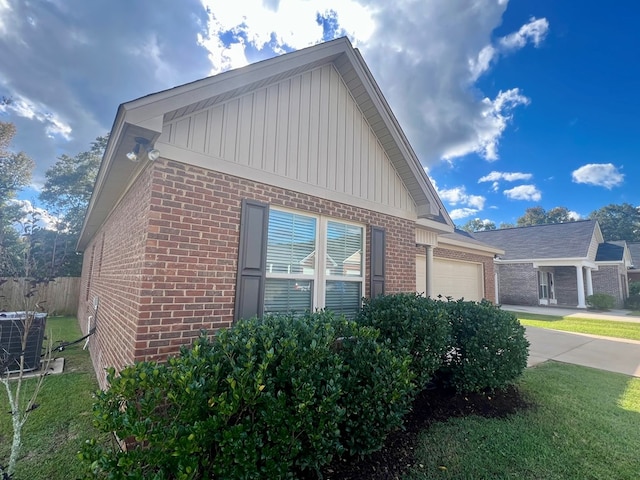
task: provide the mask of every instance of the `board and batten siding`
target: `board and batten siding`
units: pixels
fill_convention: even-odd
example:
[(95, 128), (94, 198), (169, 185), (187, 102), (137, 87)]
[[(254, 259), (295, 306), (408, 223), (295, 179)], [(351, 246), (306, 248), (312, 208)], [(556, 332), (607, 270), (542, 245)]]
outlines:
[(591, 240), (588, 250), (587, 255), (587, 259), (594, 261), (597, 255), (597, 253), (599, 246), (599, 240), (597, 239), (595, 234), (593, 234)]
[(165, 123), (160, 141), (164, 143), (253, 169), (321, 188), (329, 192), (337, 192), (410, 213), (416, 212), (416, 204), (341, 77), (332, 64), (328, 64), (224, 102)]

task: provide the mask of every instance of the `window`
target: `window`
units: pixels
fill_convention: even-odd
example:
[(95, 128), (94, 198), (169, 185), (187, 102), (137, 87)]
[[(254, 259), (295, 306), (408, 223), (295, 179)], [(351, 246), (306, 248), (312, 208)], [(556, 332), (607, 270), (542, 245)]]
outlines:
[(360, 307), (360, 303), (363, 292), (364, 270), (364, 229), (360, 226), (319, 217), (311, 216), (270, 208), (269, 215), (264, 309), (266, 313), (302, 312), (319, 308), (327, 308), (338, 314), (354, 315)]
[(553, 274), (552, 272), (540, 271), (538, 275), (539, 279), (539, 299), (546, 300), (555, 300), (555, 294)]

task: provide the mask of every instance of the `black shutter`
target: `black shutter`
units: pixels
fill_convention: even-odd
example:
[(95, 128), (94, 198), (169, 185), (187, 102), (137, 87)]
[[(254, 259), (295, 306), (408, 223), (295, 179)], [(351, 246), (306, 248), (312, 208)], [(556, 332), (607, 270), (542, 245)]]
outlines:
[(251, 318), (255, 316), (262, 317), (264, 308), (264, 297), (269, 208), (268, 204), (252, 200), (244, 199), (242, 203), (242, 209), (241, 213), (236, 294), (234, 313), (234, 320), (245, 318)]
[(370, 275), (370, 294), (371, 298), (374, 298), (385, 293), (385, 229), (378, 227), (371, 227), (371, 245), (370, 266), (371, 270)]

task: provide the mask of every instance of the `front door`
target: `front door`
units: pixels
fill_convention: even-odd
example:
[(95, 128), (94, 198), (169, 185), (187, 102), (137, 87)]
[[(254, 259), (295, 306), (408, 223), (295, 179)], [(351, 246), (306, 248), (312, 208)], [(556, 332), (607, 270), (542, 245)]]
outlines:
[(555, 292), (554, 277), (553, 272), (545, 271), (538, 271), (539, 289), (539, 303), (544, 305), (555, 304), (558, 303), (555, 296)]

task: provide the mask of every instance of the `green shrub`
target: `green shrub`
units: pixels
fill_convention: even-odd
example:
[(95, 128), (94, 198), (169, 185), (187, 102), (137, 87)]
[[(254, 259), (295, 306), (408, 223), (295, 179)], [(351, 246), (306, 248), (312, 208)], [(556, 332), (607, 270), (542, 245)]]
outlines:
[(401, 426), (404, 416), (409, 410), (414, 399), (415, 389), (413, 383), (414, 375), (410, 369), (411, 359), (409, 355), (398, 355), (391, 350), (389, 340), (379, 341), (380, 332), (372, 327), (360, 326), (353, 322), (343, 320), (338, 327), (340, 337), (338, 344), (338, 351), (344, 363), (342, 404), (346, 413), (341, 425), (341, 443), (351, 455), (363, 455), (378, 450), (383, 444), (389, 432)]
[(374, 299), (365, 299), (363, 307), (356, 320), (359, 324), (379, 329), (383, 338), (390, 340), (392, 349), (399, 355), (404, 355), (407, 351), (411, 357), (411, 368), (415, 374), (418, 390), (422, 390), (431, 380), (435, 371), (439, 368), (442, 356), (446, 352), (450, 337), (450, 329), (447, 319), (447, 313), (442, 302), (422, 297), (414, 293), (399, 293), (385, 296), (379, 296)]
[[(331, 322), (331, 316), (321, 311), (298, 318), (291, 316), (268, 317), (261, 321), (239, 323), (237, 328), (230, 329), (217, 339), (227, 356), (232, 357), (244, 345), (255, 341), (257, 348), (256, 354), (234, 358), (234, 377), (254, 377), (246, 372), (255, 363), (264, 362), (264, 376), (260, 371), (252, 384), (261, 391), (258, 404), (237, 421), (242, 427), (234, 430), (234, 436), (224, 431), (216, 436), (216, 443), (220, 449), (216, 457), (216, 474), (228, 478), (247, 478), (249, 472), (253, 478), (281, 478), (292, 475), (294, 469), (317, 469), (330, 461), (335, 453), (340, 452), (339, 426), (345, 413), (340, 405), (342, 362), (335, 350), (336, 333)], [(238, 465), (238, 447), (252, 460), (245, 465)], [(256, 441), (246, 446), (246, 436), (250, 433)]]
[(245, 320), (219, 333), (212, 344), (202, 337), (193, 348), (183, 350), (180, 356), (169, 360), (166, 367), (150, 364), (138, 364), (124, 369), (118, 377), (110, 372), (110, 389), (99, 394), (95, 409), (98, 428), (113, 431), (121, 438), (134, 436), (138, 446), (126, 451), (105, 452), (89, 445), (83, 454), (93, 472), (93, 478), (281, 478), (294, 477), (295, 470), (316, 469), (330, 461), (334, 454), (341, 451), (339, 427), (345, 415), (344, 408), (339, 404), (343, 368), (339, 354), (335, 350), (335, 333), (330, 322), (324, 321), (323, 314), (311, 314), (304, 318), (285, 317)]
[(587, 296), (586, 301), (588, 307), (599, 310), (609, 310), (615, 307), (615, 298), (608, 294), (600, 293), (596, 293), (591, 295)]
[(634, 281), (629, 283), (629, 292), (631, 296), (636, 295), (640, 295), (640, 281)]
[(332, 315), (329, 311), (299, 316), (282, 316), (240, 321), (228, 330), (220, 331), (212, 342), (203, 336), (165, 364), (142, 362), (125, 368), (117, 375), (113, 369), (108, 373), (109, 390), (98, 393), (94, 409), (96, 426), (101, 430), (115, 433), (128, 444), (127, 450), (103, 448), (89, 441), (80, 456), (88, 465), (87, 478), (129, 479), (294, 478), (303, 470), (317, 470), (346, 449), (355, 454), (367, 453), (380, 447), (389, 431), (399, 426), (412, 401), (413, 385), (408, 356), (393, 354), (388, 344), (378, 340), (378, 331)]
[(525, 337), (525, 331), (514, 314), (502, 310), (488, 301), (474, 302), (460, 300), (444, 302), (452, 328), (452, 343), (451, 348), (444, 357), (442, 368), (439, 372), (439, 378), (455, 388), (458, 392), (473, 392), (503, 388), (517, 379), (526, 367), (529, 344)]
[(176, 381), (176, 377), (168, 366), (149, 362), (141, 362), (123, 369), (117, 376), (114, 368), (108, 371), (109, 390), (97, 393), (94, 408), (95, 426), (104, 432), (114, 432), (122, 442), (130, 446), (126, 451), (120, 451), (120, 444), (109, 450), (92, 441), (87, 443), (81, 455), (84, 461), (89, 464), (88, 478), (136, 479), (159, 478), (178, 478), (182, 479), (201, 478), (194, 473), (207, 470), (201, 461), (206, 444), (201, 443), (203, 432), (198, 428), (197, 419), (201, 416), (200, 412), (207, 399), (201, 393), (199, 388), (189, 388), (187, 382)]
[(625, 308), (630, 310), (639, 311), (640, 309), (640, 294), (633, 294), (628, 297), (625, 302)]

